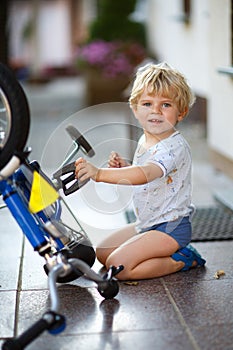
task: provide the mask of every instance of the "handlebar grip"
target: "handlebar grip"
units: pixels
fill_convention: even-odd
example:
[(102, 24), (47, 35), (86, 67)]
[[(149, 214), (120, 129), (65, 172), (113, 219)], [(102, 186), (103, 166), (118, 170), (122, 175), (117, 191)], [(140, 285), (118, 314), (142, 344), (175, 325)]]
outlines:
[[(74, 192), (80, 188), (88, 182), (90, 180), (80, 181), (75, 178), (75, 161), (71, 163), (64, 166), (53, 174), (53, 178), (57, 180), (59, 187), (63, 189), (63, 191), (66, 196)], [(64, 175), (68, 175), (68, 176), (62, 179), (62, 175), (63, 177)]]
[(41, 334), (46, 330), (51, 330), (51, 333), (58, 333), (64, 329), (65, 324), (65, 320), (64, 316), (63, 316), (51, 311), (49, 311), (44, 314), (42, 318), (35, 323), (27, 330), (17, 338), (7, 340), (2, 346), (2, 350), (21, 350), (23, 349), (34, 340)]
[(82, 147), (82, 149), (89, 157), (93, 157), (95, 154), (94, 150), (93, 149), (91, 146), (81, 133), (72, 125), (68, 125), (66, 128), (66, 130), (74, 142)]

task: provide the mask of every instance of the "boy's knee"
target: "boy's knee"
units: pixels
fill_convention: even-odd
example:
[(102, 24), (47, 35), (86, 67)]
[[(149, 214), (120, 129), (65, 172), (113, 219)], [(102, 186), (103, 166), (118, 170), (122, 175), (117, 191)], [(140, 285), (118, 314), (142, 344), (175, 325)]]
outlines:
[(116, 278), (119, 280), (128, 280), (132, 279), (132, 275), (130, 269), (121, 262), (118, 261), (118, 259), (116, 259), (110, 256), (106, 261), (105, 267), (106, 265), (107, 270), (112, 266), (119, 267), (117, 266), (123, 265), (124, 267), (124, 268), (120, 273), (116, 275)]

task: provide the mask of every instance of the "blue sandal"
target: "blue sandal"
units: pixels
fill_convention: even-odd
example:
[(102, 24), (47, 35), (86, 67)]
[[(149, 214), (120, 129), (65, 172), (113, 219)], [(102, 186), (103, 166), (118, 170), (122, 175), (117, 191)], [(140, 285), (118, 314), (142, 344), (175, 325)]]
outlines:
[(192, 266), (193, 262), (196, 261), (197, 263), (197, 265), (193, 267), (205, 266), (206, 260), (204, 260), (198, 252), (193, 246), (189, 245), (185, 247), (180, 249), (171, 256), (175, 261), (181, 261), (185, 263), (185, 266), (179, 271), (185, 271), (189, 270)]

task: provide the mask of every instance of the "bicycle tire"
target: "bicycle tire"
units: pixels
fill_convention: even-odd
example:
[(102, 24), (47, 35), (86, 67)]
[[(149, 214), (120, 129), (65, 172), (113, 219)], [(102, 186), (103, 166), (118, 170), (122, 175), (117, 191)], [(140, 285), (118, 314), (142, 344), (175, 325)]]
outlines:
[(30, 113), (27, 99), (23, 89), (15, 77), (12, 71), (7, 67), (4, 64), (0, 63), (0, 94), (1, 102), (6, 112), (6, 117), (9, 129), (8, 133), (3, 143), (0, 147), (0, 170), (7, 164), (15, 152), (21, 152), (24, 148), (28, 137), (30, 126)]

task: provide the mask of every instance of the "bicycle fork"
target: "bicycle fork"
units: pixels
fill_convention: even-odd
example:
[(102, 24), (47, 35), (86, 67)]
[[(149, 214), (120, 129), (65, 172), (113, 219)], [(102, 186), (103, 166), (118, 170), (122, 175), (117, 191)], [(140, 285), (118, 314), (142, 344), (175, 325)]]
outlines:
[(66, 328), (66, 320), (64, 316), (59, 313), (60, 301), (58, 295), (57, 285), (56, 284), (58, 277), (70, 272), (71, 269), (81, 271), (89, 279), (96, 282), (100, 294), (107, 299), (115, 297), (119, 290), (118, 283), (113, 277), (123, 270), (123, 266), (121, 265), (117, 268), (113, 266), (108, 270), (106, 274), (102, 277), (91, 269), (86, 263), (78, 259), (70, 259), (66, 262), (61, 262), (51, 268), (48, 278), (48, 285), (49, 289), (51, 306), (49, 310), (43, 314), (43, 316), (21, 335), (15, 338), (7, 340), (2, 346), (2, 350), (22, 350), (46, 330), (51, 334), (55, 335), (60, 333)]

